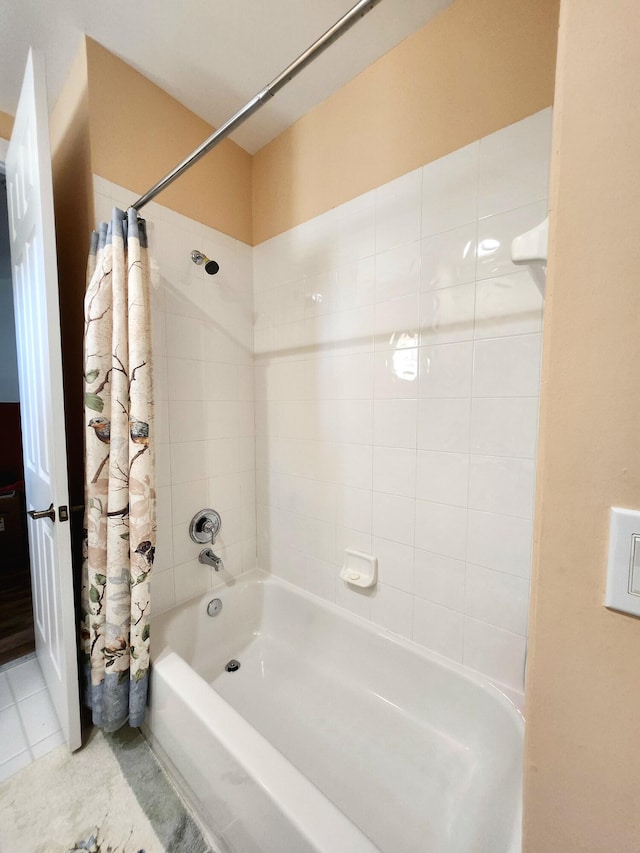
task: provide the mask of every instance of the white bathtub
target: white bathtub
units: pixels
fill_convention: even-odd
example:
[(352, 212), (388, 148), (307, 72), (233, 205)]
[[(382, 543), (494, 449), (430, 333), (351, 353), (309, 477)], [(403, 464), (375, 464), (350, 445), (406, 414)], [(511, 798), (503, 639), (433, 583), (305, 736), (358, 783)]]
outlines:
[[(493, 685), (466, 670), (272, 577), (256, 572), (152, 620), (152, 688), (146, 731), (151, 743), (179, 780), (219, 849), (241, 853), (419, 853), (518, 853), (520, 846), (523, 720), (515, 708)], [(224, 605), (216, 617), (207, 616), (207, 603), (216, 596)], [(224, 666), (233, 657), (242, 664), (237, 672), (226, 672)]]

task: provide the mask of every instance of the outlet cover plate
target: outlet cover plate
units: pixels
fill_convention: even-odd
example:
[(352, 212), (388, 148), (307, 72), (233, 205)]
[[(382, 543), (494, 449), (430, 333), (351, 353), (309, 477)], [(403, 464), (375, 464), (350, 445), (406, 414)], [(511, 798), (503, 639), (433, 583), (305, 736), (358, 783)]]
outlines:
[(605, 607), (640, 617), (640, 511), (615, 507), (610, 509), (610, 524)]

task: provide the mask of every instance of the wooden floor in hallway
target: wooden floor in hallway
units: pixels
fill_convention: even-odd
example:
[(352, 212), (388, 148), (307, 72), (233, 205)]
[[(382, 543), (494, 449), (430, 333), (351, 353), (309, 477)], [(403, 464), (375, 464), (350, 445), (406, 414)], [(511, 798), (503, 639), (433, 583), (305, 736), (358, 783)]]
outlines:
[(35, 642), (29, 561), (23, 560), (16, 562), (0, 557), (0, 665), (28, 654), (35, 650)]

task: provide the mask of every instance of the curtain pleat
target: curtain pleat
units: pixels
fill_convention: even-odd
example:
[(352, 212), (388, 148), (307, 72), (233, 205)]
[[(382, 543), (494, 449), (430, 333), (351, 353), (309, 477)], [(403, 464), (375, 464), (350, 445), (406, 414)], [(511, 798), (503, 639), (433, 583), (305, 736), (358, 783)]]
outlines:
[(87, 268), (87, 287), (85, 299), (85, 535), (81, 602), (82, 610), (81, 641), (85, 672), (85, 703), (91, 708), (94, 724), (112, 732), (128, 721), (131, 726), (140, 726), (145, 714), (149, 666), (150, 574), (154, 559), (156, 530), (153, 437), (153, 400), (150, 301), (150, 282), (145, 224), (132, 208), (126, 214), (114, 207), (111, 223), (101, 223), (94, 233)]

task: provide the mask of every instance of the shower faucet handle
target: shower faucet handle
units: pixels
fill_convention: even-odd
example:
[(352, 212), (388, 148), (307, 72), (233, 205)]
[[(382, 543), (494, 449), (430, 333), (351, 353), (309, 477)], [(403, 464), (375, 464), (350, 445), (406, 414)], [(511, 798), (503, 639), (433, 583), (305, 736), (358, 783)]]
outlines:
[(214, 544), (221, 528), (222, 522), (220, 514), (215, 509), (204, 509), (196, 513), (192, 519), (189, 526), (189, 534), (191, 539), (198, 544)]

